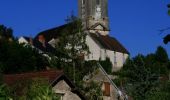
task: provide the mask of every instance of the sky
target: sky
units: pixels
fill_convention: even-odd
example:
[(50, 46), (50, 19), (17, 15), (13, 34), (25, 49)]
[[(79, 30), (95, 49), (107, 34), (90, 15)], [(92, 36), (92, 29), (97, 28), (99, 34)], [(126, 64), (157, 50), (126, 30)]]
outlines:
[[(167, 4), (170, 3), (170, 0), (109, 0), (109, 8), (108, 6), (109, 13), (110, 27), (111, 31), (110, 32), (110, 36), (114, 37), (119, 40), (130, 53), (132, 58), (138, 54), (146, 55), (150, 53), (154, 53), (157, 47), (162, 45), (166, 49), (170, 58), (170, 43), (167, 45), (163, 44), (162, 39), (168, 33), (170, 33), (170, 29), (162, 33), (161, 34), (159, 30), (165, 29), (170, 27), (170, 16), (167, 15)], [(0, 0), (0, 24), (10, 27), (14, 30), (14, 35), (18, 37), (22, 36), (26, 36), (33, 37), (38, 33), (44, 30), (62, 25), (66, 23), (65, 20), (73, 11), (76, 16), (78, 11), (78, 7), (77, 0)]]

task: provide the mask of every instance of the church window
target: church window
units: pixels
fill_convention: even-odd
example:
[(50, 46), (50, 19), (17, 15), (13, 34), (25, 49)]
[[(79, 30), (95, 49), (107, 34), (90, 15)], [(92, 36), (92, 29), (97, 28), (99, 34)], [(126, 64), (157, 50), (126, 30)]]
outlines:
[(114, 66), (117, 66), (117, 59), (116, 52), (114, 52)]
[(100, 5), (100, 0), (97, 0), (96, 3), (98, 5)]
[(85, 5), (85, 0), (82, 0), (82, 4)]

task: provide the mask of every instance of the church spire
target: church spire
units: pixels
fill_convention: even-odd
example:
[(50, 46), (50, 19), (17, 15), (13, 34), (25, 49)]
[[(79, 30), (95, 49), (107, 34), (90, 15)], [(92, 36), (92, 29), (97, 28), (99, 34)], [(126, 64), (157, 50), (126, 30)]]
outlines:
[[(103, 31), (108, 32), (105, 34), (108, 34), (109, 28), (108, 10), (108, 0), (78, 0), (78, 4), (79, 8), (78, 7), (79, 13), (79, 18), (81, 18), (86, 29), (89, 30), (98, 31), (95, 28), (97, 27), (101, 30), (99, 31)], [(100, 26), (98, 26), (99, 24)], [(100, 27), (102, 28), (100, 28), (98, 27)]]

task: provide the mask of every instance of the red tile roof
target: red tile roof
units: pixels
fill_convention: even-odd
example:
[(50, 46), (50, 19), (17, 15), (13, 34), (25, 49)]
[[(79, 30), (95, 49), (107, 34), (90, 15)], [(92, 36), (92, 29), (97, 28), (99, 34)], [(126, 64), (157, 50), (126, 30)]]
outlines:
[[(57, 84), (60, 80), (64, 79), (67, 83), (72, 89), (71, 91), (76, 94), (82, 99), (80, 100), (86, 100), (84, 96), (80, 93), (81, 92), (77, 90), (72, 82), (65, 76), (63, 71), (59, 70), (61, 71), (57, 70), (45, 70), (47, 71), (35, 72), (30, 73), (16, 74), (4, 75), (3, 78), (4, 83), (5, 83), (10, 86), (12, 86), (21, 80), (24, 81), (22, 80), (27, 80), (37, 78), (43, 78), (47, 79), (52, 86), (56, 86), (54, 85)], [(21, 95), (23, 94), (22, 92), (22, 88), (17, 90), (20, 90), (18, 91), (17, 91), (17, 95)]]
[(51, 70), (45, 70), (47, 71), (35, 72), (28, 73), (18, 74), (12, 74), (4, 75), (3, 78), (4, 83), (5, 83), (10, 86), (10, 85), (14, 84), (20, 80), (24, 80), (36, 78), (45, 78), (46, 79), (51, 83), (58, 78), (64, 75), (63, 71)]

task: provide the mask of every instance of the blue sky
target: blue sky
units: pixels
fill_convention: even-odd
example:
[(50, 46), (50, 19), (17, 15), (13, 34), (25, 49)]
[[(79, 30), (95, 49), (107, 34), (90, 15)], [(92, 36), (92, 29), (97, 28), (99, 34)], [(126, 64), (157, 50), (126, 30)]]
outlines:
[[(159, 45), (163, 46), (167, 50), (170, 56), (170, 43), (167, 45), (165, 45), (161, 42), (164, 35), (169, 32), (170, 34), (170, 30), (160, 34), (159, 30), (164, 29), (170, 26), (170, 16), (167, 15), (167, 9), (166, 5), (170, 2), (170, 0), (109, 0), (109, 10), (110, 26), (111, 30), (110, 35), (116, 38), (128, 49), (132, 56), (138, 55), (138, 53), (146, 55), (146, 54), (154, 52)], [(73, 10), (75, 15), (77, 15), (77, 0), (1, 0), (0, 5), (0, 24), (4, 24), (5, 26), (10, 27), (14, 30), (14, 35), (19, 37), (22, 36), (35, 36), (39, 32), (51, 28), (61, 25), (65, 23), (65, 19), (70, 15)]]

